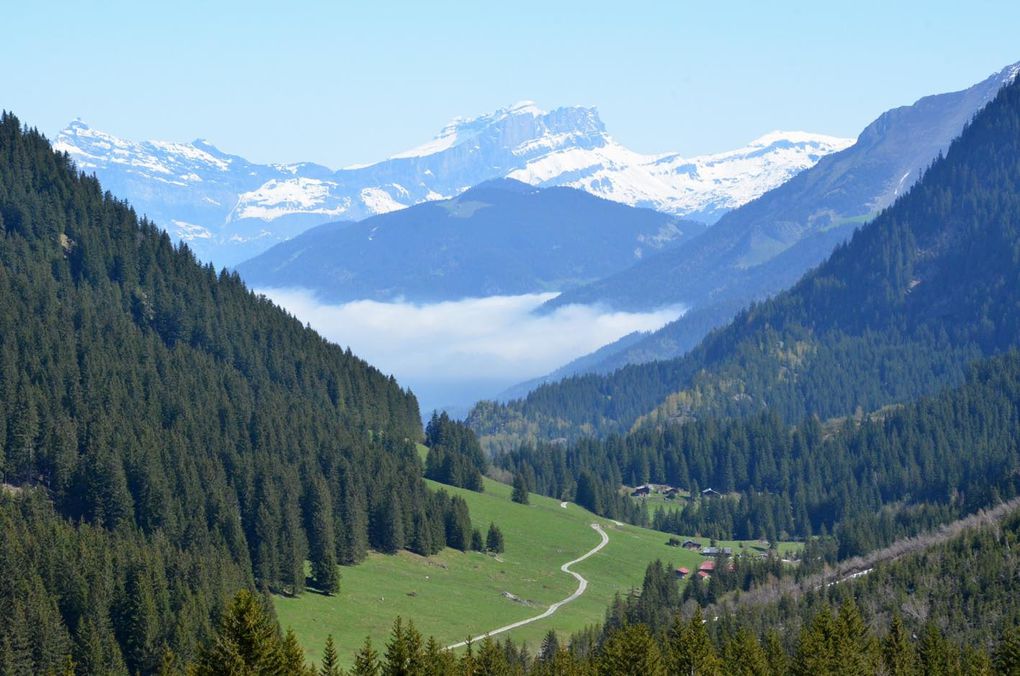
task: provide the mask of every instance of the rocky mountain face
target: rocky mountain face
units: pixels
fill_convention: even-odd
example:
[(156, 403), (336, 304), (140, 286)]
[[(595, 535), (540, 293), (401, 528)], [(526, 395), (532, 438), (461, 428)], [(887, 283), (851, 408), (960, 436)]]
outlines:
[(57, 135), (54, 148), (69, 153), (81, 169), (95, 173), (115, 195), (129, 200), (137, 209), (189, 245), (202, 258), (224, 266), (239, 263), (315, 225), (333, 221), (354, 221), (424, 202), (450, 198), (490, 179), (508, 177), (538, 186), (568, 186), (633, 206), (652, 208), (673, 215), (708, 222), (779, 185), (827, 155), (851, 144), (850, 140), (800, 132), (773, 132), (737, 150), (687, 159), (675, 153), (647, 155), (631, 151), (611, 138), (594, 108), (566, 107), (546, 112), (527, 101), (477, 118), (453, 120), (430, 142), (373, 164), (333, 170), (313, 163), (260, 165), (221, 151), (205, 140), (183, 143), (128, 141), (75, 121)]

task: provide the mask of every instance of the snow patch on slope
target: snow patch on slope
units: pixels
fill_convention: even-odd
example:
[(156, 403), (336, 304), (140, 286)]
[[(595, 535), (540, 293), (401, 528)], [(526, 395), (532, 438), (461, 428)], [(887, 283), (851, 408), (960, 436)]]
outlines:
[(269, 221), (287, 215), (296, 213), (338, 216), (346, 211), (348, 205), (342, 204), (332, 207), (326, 206), (337, 183), (315, 179), (299, 177), (291, 179), (271, 179), (256, 190), (240, 194), (234, 218), (253, 218)]

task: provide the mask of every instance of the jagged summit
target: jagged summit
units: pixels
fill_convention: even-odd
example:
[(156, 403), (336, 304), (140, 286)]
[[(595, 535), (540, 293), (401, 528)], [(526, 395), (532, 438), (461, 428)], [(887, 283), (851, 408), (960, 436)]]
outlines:
[(511, 178), (536, 186), (571, 186), (611, 200), (707, 222), (777, 186), (826, 155), (848, 146), (852, 140), (800, 132), (772, 132), (737, 150), (697, 157), (684, 157), (675, 153), (640, 154), (613, 140), (594, 107), (559, 107), (548, 111), (527, 100), (486, 114), (452, 120), (430, 141), (376, 163), (333, 170), (313, 163), (259, 165), (223, 152), (203, 138), (187, 143), (125, 140), (76, 120), (58, 134), (55, 148), (68, 152), (81, 168), (93, 172), (119, 196), (124, 197), (176, 237), (188, 241), (201, 257), (230, 266), (318, 224), (333, 220), (355, 220), (425, 202), (456, 196), (470, 187), (494, 178)]

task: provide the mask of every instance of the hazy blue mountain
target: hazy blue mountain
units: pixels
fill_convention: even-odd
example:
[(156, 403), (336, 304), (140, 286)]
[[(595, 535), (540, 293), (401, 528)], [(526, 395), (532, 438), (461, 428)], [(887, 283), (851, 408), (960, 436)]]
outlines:
[(658, 212), (606, 200), (572, 188), (538, 188), (510, 179), (497, 179), (468, 190), (456, 198), (427, 203), (359, 221), (318, 226), (238, 266), (238, 271), (253, 288), (301, 287), (312, 291), (323, 300), (337, 302), (364, 299), (430, 302), (476, 297), (560, 291), (623, 269), (647, 255), (678, 245), (706, 226)]
[(911, 400), (962, 380), (968, 362), (1017, 347), (1020, 330), (1020, 80), (1006, 86), (973, 119), (943, 157), (935, 161), (915, 185), (788, 290), (742, 311), (724, 328), (714, 331), (683, 357), (622, 368), (608, 375), (583, 375), (539, 387), (522, 399), (503, 405), (482, 402), (473, 409), (468, 421), (494, 445), (512, 449), (521, 439), (570, 437), (626, 431), (642, 424), (654, 425), (717, 416), (742, 416), (767, 412), (790, 424), (813, 415), (823, 420)]
[[(742, 308), (791, 286), (801, 275), (824, 260), (854, 230), (912, 186), (922, 172), (962, 130), (965, 124), (1020, 70), (1018, 63), (963, 91), (924, 97), (914, 104), (887, 111), (867, 127), (852, 147), (828, 156), (784, 184), (722, 217), (717, 224), (683, 247), (642, 260), (628, 270), (565, 293), (546, 304), (550, 308), (572, 303), (601, 303), (623, 309), (636, 310), (681, 303), (691, 308), (685, 316), (640, 339), (631, 336), (523, 386), (527, 388), (585, 372), (607, 373), (623, 366), (678, 356), (693, 348), (711, 329), (724, 325)], [(511, 389), (511, 394), (521, 395), (522, 386)]]
[(338, 220), (357, 220), (424, 202), (455, 197), (471, 186), (505, 176), (539, 186), (570, 186), (616, 201), (708, 222), (773, 188), (826, 155), (849, 145), (851, 140), (801, 132), (772, 132), (737, 150), (697, 157), (684, 157), (674, 153), (643, 155), (618, 144), (608, 133), (595, 108), (565, 107), (546, 112), (526, 102), (474, 118), (453, 120), (431, 142), (375, 163), (333, 170), (312, 163), (259, 165), (222, 152), (203, 139), (190, 143), (132, 142), (75, 121), (57, 135), (54, 148), (68, 153), (83, 170), (94, 172), (117, 196), (125, 198), (178, 239), (186, 241), (200, 257), (224, 265), (235, 265), (312, 226)]

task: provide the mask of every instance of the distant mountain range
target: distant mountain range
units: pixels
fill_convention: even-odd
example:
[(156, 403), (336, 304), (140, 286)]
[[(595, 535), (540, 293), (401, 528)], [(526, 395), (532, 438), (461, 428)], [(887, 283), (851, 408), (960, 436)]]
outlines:
[(823, 420), (908, 401), (962, 380), (968, 362), (1017, 347), (1020, 328), (1020, 85), (1014, 68), (1006, 72), (1008, 84), (966, 125), (958, 139), (922, 175), (921, 180), (787, 291), (743, 311), (724, 328), (714, 331), (683, 357), (622, 368), (608, 375), (585, 375), (538, 387), (525, 398), (502, 405), (482, 401), (473, 411), (468, 422), (494, 446), (515, 449), (521, 440), (598, 435), (709, 417), (738, 417), (765, 412), (791, 424), (813, 415)]
[(316, 225), (337, 220), (354, 221), (423, 202), (452, 198), (470, 187), (495, 178), (509, 177), (537, 186), (570, 186), (619, 202), (707, 222), (781, 184), (825, 156), (848, 146), (852, 140), (799, 132), (773, 132), (737, 150), (687, 159), (675, 153), (648, 155), (633, 152), (612, 139), (594, 108), (567, 107), (545, 112), (527, 101), (477, 118), (452, 120), (431, 142), (373, 164), (334, 170), (312, 163), (259, 165), (223, 152), (204, 140), (182, 143), (128, 141), (75, 121), (57, 135), (54, 148), (69, 153), (83, 171), (95, 172), (105, 186), (189, 246), (203, 259), (232, 266)]
[(675, 246), (704, 230), (705, 225), (647, 209), (637, 208), (603, 199), (569, 187), (539, 188), (511, 179), (496, 179), (470, 189), (452, 199), (421, 204), (354, 223), (335, 223), (318, 226), (238, 266), (238, 271), (251, 287), (302, 287), (331, 303), (361, 299), (435, 302), (475, 297), (547, 292), (567, 289), (627, 268), (644, 257)]
[(680, 303), (691, 308), (686, 315), (648, 336), (630, 335), (547, 376), (513, 388), (502, 395), (507, 398), (522, 396), (540, 384), (587, 372), (608, 373), (623, 366), (676, 357), (693, 348), (712, 329), (723, 325), (744, 307), (791, 286), (803, 273), (820, 263), (857, 228), (908, 190), (922, 173), (1005, 84), (1016, 79), (1020, 64), (1015, 64), (963, 91), (924, 97), (912, 105), (889, 110), (867, 126), (853, 146), (826, 157), (782, 185), (722, 217), (713, 227), (683, 246), (645, 259), (620, 273), (564, 293), (547, 304), (547, 310), (573, 303), (606, 305), (617, 309), (640, 310)]

